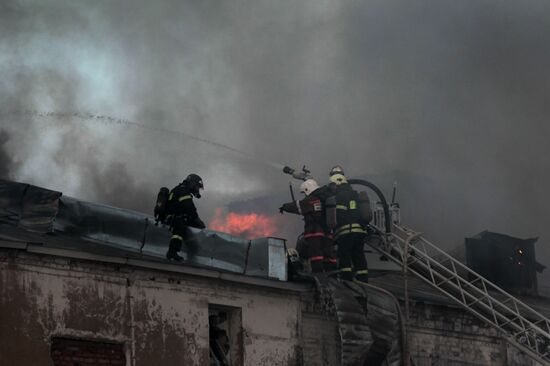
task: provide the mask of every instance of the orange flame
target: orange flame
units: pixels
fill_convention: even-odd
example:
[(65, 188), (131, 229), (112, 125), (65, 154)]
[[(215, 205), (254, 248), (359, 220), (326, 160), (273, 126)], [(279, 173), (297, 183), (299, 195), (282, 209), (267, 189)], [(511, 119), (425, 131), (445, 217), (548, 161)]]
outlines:
[(273, 216), (269, 216), (255, 213), (245, 214), (241, 214), (230, 212), (224, 217), (221, 208), (217, 208), (215, 211), (215, 215), (209, 224), (209, 228), (216, 231), (225, 232), (235, 236), (243, 237), (247, 239), (252, 239), (256, 238), (273, 236), (277, 230), (277, 218)]

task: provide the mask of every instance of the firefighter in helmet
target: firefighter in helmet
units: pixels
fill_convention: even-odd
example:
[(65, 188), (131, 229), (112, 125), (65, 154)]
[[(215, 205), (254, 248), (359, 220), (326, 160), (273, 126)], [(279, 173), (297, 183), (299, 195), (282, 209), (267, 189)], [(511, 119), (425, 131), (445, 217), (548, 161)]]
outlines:
[(360, 209), (363, 204), (368, 205), (367, 210), (370, 211), (370, 204), (361, 199), (359, 193), (352, 189), (345, 176), (342, 167), (337, 165), (330, 170), (330, 185), (334, 194), (333, 198), (336, 215), (335, 226), (333, 231), (338, 250), (339, 269), (341, 276), (344, 280), (351, 280), (355, 277), (358, 281), (368, 282), (368, 270), (366, 258), (364, 252), (364, 244), (367, 232), (366, 230), (367, 220)]
[(310, 261), (312, 272), (316, 273), (336, 270), (336, 260), (333, 254), (333, 242), (329, 235), (326, 222), (324, 206), (325, 194), (314, 179), (307, 179), (300, 185), (300, 192), (305, 194), (305, 198), (298, 201), (283, 204), (279, 209), (281, 213), (286, 212), (303, 215), (304, 219), (304, 232), (303, 237), (305, 244), (306, 256)]
[(171, 260), (180, 261), (184, 258), (177, 254), (181, 250), (183, 241), (191, 240), (192, 234), (188, 226), (204, 229), (205, 225), (198, 215), (197, 210), (193, 202), (193, 197), (197, 198), (201, 198), (200, 190), (204, 188), (202, 178), (196, 174), (190, 174), (179, 185), (172, 189), (169, 195), (167, 206), (167, 220), (170, 224), (172, 233), (168, 251), (166, 255), (167, 259)]

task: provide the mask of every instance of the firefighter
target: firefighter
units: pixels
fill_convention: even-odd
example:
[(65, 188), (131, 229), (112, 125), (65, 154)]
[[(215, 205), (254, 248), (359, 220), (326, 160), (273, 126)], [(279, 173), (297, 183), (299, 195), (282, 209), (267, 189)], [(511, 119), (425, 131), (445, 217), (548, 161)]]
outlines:
[(171, 227), (172, 235), (166, 257), (170, 260), (180, 261), (184, 258), (177, 254), (181, 250), (183, 241), (192, 240), (192, 234), (189, 227), (195, 227), (201, 229), (205, 229), (205, 224), (199, 217), (195, 206), (193, 202), (193, 197), (201, 198), (200, 190), (204, 188), (202, 178), (196, 174), (189, 174), (186, 179), (177, 186), (170, 192), (167, 205), (167, 220)]
[(344, 280), (351, 280), (355, 277), (358, 281), (368, 282), (368, 270), (366, 258), (364, 252), (364, 244), (367, 232), (365, 228), (368, 223), (360, 210), (360, 200), (359, 193), (352, 189), (351, 185), (348, 183), (341, 166), (334, 166), (330, 172), (330, 184), (334, 192), (334, 198), (336, 209), (336, 226), (333, 231), (338, 250), (339, 269), (341, 276)]
[(333, 271), (337, 269), (336, 260), (333, 254), (333, 243), (327, 229), (324, 208), (324, 193), (315, 180), (308, 179), (300, 185), (300, 192), (304, 193), (306, 197), (302, 200), (283, 204), (279, 209), (281, 213), (286, 212), (303, 215), (304, 219), (304, 231), (303, 238), (305, 245), (306, 256), (310, 261), (312, 272), (317, 273), (325, 271)]

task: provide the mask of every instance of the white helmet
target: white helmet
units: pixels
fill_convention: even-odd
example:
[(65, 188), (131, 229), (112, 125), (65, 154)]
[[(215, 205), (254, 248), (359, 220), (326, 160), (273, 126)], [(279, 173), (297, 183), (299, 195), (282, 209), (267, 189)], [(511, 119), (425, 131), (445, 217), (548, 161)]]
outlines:
[(305, 194), (307, 196), (317, 189), (319, 188), (319, 186), (317, 182), (313, 179), (307, 179), (307, 180), (303, 182), (300, 186), (300, 192)]

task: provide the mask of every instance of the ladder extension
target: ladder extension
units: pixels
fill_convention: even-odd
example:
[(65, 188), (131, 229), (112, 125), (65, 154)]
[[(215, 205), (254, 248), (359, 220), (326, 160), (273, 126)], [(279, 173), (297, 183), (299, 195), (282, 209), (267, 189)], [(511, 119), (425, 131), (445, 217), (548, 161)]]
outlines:
[(384, 240), (368, 242), (369, 245), (401, 266), (407, 261), (408, 270), (459, 304), (471, 313), (494, 327), (503, 334), (507, 341), (543, 365), (550, 365), (550, 320), (526, 304), (486, 279), (427, 240), (419, 233), (401, 226), (394, 221), (393, 226), (393, 231), (391, 235), (383, 234), (383, 226), (378, 219), (378, 224), (376, 228)]

